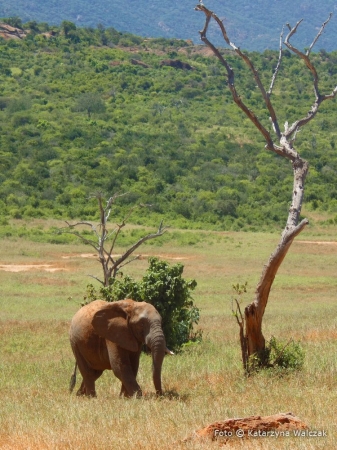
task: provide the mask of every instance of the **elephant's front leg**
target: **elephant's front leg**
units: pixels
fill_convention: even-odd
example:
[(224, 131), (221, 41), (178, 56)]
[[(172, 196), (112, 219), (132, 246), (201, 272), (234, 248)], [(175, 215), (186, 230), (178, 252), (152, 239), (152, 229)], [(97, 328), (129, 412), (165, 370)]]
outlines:
[[(113, 371), (115, 375), (122, 383), (121, 394), (127, 397), (131, 397), (135, 395), (142, 396), (142, 392), (140, 387), (136, 380), (139, 362), (139, 357), (138, 353), (134, 353), (119, 347), (115, 344), (111, 342), (107, 342), (107, 346), (109, 355), (110, 364)], [(138, 354), (138, 364), (136, 360)]]
[[(138, 372), (141, 349), (137, 352), (131, 352), (129, 353), (129, 357), (133, 373), (135, 378), (137, 378), (137, 374)], [(127, 391), (125, 387), (122, 382), (122, 384), (120, 394), (120, 396), (124, 396), (128, 397), (128, 395)]]

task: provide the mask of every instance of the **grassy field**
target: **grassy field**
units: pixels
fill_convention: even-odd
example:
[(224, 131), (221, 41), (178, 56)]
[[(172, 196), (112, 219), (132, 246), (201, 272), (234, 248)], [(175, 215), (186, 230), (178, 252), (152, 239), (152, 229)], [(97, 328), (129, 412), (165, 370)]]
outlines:
[(237, 325), (231, 313), (232, 284), (248, 281), (248, 292), (243, 299), (244, 305), (251, 301), (263, 266), (279, 240), (278, 234), (186, 232), (163, 244), (146, 245), (141, 248), (143, 258), (128, 266), (126, 271), (138, 279), (147, 267), (147, 255), (156, 255), (172, 263), (181, 262), (185, 265), (184, 277), (197, 279), (198, 286), (194, 292), (194, 299), (201, 312), (200, 326), (203, 330), (203, 343), (189, 347), (181, 354), (165, 358), (163, 369), (163, 382), (166, 395), (160, 399), (155, 399), (151, 376), (151, 357), (142, 356), (138, 378), (145, 394), (142, 399), (119, 399), (120, 382), (109, 372), (105, 372), (97, 383), (97, 398), (88, 400), (68, 394), (68, 386), (74, 363), (68, 337), (69, 322), (83, 298), (86, 286), (91, 280), (87, 274), (100, 275), (100, 268), (88, 247), (74, 244), (61, 245), (33, 242), (18, 238), (1, 239), (0, 248), (0, 449), (60, 449), (92, 450), (121, 449), (209, 449), (211, 444), (194, 441), (183, 443), (185, 437), (210, 423), (228, 418), (271, 414), (290, 411), (307, 423), (311, 429), (327, 431), (327, 438), (256, 438), (249, 442), (233, 441), (233, 448), (284, 449), (334, 449), (337, 433), (337, 325), (337, 244), (334, 229), (308, 228), (297, 239), (286, 258), (275, 281), (264, 319), (264, 333), (267, 339), (273, 336), (287, 341), (292, 337), (301, 342), (307, 352), (303, 371), (281, 377), (263, 372), (246, 380), (242, 371)]

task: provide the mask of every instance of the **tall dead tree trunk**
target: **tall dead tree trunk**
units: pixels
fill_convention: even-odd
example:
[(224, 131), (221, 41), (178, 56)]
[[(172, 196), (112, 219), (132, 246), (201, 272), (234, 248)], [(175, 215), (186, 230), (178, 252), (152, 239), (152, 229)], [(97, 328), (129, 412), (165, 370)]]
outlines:
[[(231, 92), (234, 101), (247, 116), (263, 136), (266, 143), (265, 148), (289, 160), (292, 164), (294, 180), (293, 184), (292, 201), (289, 211), (287, 222), (276, 250), (272, 254), (264, 268), (259, 282), (257, 286), (254, 301), (247, 306), (242, 314), (238, 304), (236, 314), (240, 329), (240, 337), (244, 370), (249, 371), (248, 361), (252, 355), (262, 355), (265, 349), (265, 339), (262, 332), (262, 321), (272, 285), (278, 270), (294, 239), (308, 223), (307, 219), (299, 220), (303, 201), (305, 180), (308, 172), (308, 163), (298, 153), (294, 147), (296, 136), (301, 127), (302, 127), (314, 118), (322, 102), (335, 97), (337, 93), (337, 85), (329, 95), (322, 95), (319, 90), (318, 83), (318, 74), (309, 57), (312, 49), (333, 14), (325, 21), (306, 53), (299, 50), (290, 43), (290, 39), (296, 32), (301, 20), (293, 27), (287, 24), (289, 31), (283, 43), (283, 29), (280, 38), (280, 45), (278, 63), (272, 77), (270, 86), (268, 91), (264, 88), (258, 72), (248, 55), (242, 52), (229, 38), (224, 24), (215, 14), (200, 3), (194, 8), (205, 13), (205, 23), (203, 29), (200, 33), (201, 39), (211, 50), (225, 68), (227, 77), (227, 85)], [(272, 91), (281, 65), (283, 44), (291, 51), (304, 61), (305, 65), (312, 74), (315, 99), (307, 115), (289, 125), (287, 121), (284, 125), (284, 131), (281, 131), (275, 110), (271, 101)], [(259, 89), (265, 104), (275, 137), (275, 139), (254, 113), (244, 102), (237, 92), (235, 85), (235, 74), (227, 59), (207, 38), (207, 32), (211, 19), (215, 20), (221, 31), (224, 40), (249, 68)]]

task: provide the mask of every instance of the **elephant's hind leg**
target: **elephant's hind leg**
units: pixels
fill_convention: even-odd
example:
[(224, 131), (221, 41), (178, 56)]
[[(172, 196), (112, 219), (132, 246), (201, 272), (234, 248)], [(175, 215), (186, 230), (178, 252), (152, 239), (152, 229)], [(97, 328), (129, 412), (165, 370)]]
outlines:
[(84, 386), (84, 381), (82, 381), (81, 385), (76, 394), (78, 396), (82, 396), (86, 395), (85, 384)]
[(96, 397), (95, 385), (95, 381), (103, 374), (103, 370), (96, 370), (91, 368), (83, 357), (79, 352), (75, 351), (75, 355), (80, 373), (81, 373), (83, 380), (79, 389), (76, 395), (79, 396), (83, 396)]
[(82, 373), (83, 379), (83, 380), (79, 389), (76, 394), (78, 396), (83, 396), (96, 397), (95, 385), (95, 381), (102, 375), (103, 371), (101, 371), (90, 369), (90, 371), (87, 371), (85, 376), (84, 377)]

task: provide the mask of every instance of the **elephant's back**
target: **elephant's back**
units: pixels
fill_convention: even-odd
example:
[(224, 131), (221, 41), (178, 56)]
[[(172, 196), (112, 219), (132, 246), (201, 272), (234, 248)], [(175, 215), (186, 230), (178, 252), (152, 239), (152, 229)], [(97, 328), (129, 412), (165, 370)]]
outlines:
[(70, 337), (71, 341), (75, 340), (78, 341), (87, 340), (89, 336), (95, 334), (92, 325), (92, 319), (95, 313), (104, 306), (107, 302), (100, 300), (96, 300), (86, 305), (79, 309), (73, 317), (71, 322), (70, 329)]

